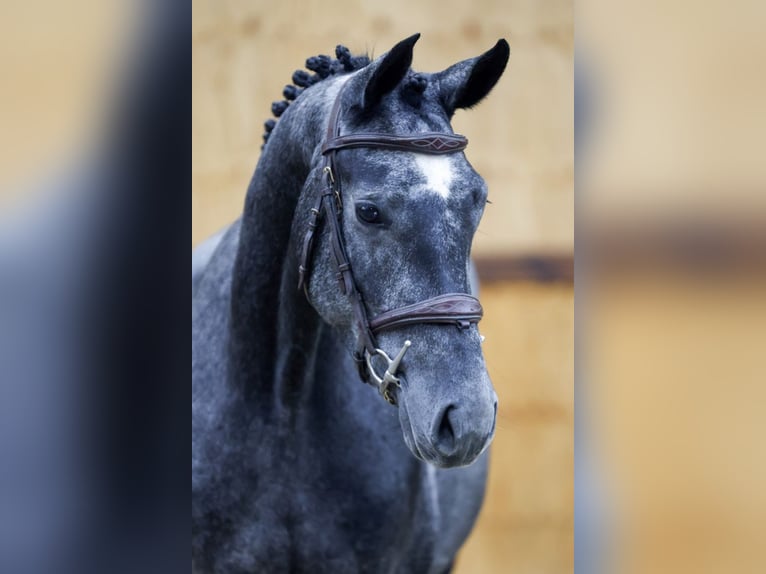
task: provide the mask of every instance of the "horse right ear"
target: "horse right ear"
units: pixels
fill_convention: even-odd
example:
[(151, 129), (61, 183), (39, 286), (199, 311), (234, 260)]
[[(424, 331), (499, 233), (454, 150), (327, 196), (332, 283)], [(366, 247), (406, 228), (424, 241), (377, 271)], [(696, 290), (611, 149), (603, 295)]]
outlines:
[(366, 80), (361, 105), (363, 111), (367, 112), (373, 109), (380, 101), (384, 95), (392, 91), (401, 81), (407, 73), (412, 63), (413, 49), (421, 34), (417, 33), (397, 43), (390, 51), (373, 62), (361, 73)]

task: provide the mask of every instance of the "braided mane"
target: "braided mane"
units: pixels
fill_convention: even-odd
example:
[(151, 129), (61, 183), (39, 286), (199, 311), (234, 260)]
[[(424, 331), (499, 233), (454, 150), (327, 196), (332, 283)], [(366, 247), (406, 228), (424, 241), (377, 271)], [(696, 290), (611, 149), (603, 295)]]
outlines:
[[(292, 76), (292, 83), (285, 86), (283, 90), (284, 100), (272, 102), (271, 111), (275, 117), (279, 118), (289, 106), (291, 101), (295, 100), (305, 89), (331, 76), (355, 71), (367, 66), (371, 61), (368, 55), (352, 56), (349, 49), (339, 44), (335, 51), (336, 59), (326, 55), (320, 55), (308, 58), (305, 65), (307, 69), (315, 73), (310, 73), (304, 70), (296, 70)], [(264, 124), (265, 132), (263, 136), (264, 143), (262, 147), (266, 145), (270, 134), (278, 121), (270, 117)]]

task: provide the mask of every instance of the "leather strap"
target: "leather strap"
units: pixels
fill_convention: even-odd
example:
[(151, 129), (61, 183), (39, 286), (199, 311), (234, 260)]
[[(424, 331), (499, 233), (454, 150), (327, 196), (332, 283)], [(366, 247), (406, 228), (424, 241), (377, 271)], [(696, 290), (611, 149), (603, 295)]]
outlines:
[(437, 296), (414, 304), (388, 311), (377, 316), (370, 321), (370, 326), (374, 335), (381, 331), (415, 323), (455, 324), (462, 329), (480, 321), (483, 316), (483, 310), (479, 301), (473, 296), (461, 293), (452, 293)]
[(369, 147), (429, 154), (448, 154), (460, 151), (466, 148), (468, 141), (464, 136), (456, 134), (438, 133), (424, 133), (416, 135), (402, 136), (380, 134), (351, 134), (343, 136), (338, 136), (325, 142), (322, 149), (323, 154), (341, 149), (350, 148)]
[(299, 273), (298, 290), (303, 289), (308, 300), (309, 297), (307, 287), (307, 279), (309, 271), (310, 256), (313, 250), (313, 245), (314, 237), (320, 221), (324, 201), (328, 194), (324, 193), (317, 196), (315, 204), (310, 210), (308, 229), (305, 234), (302, 245), (299, 269)]

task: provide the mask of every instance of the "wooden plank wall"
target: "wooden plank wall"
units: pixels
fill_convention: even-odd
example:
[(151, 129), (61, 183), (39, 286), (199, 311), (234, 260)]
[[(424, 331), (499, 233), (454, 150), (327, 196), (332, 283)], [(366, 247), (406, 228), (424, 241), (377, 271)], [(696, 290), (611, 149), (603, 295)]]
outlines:
[[(466, 156), (489, 183), (491, 201), (474, 243), (485, 277), (494, 280), (483, 287), (485, 353), (500, 399), (499, 419), (487, 500), (480, 521), (459, 559), (457, 573), (564, 573), (572, 570), (573, 360), (573, 288), (570, 280), (573, 243), (573, 19), (571, 2), (564, 0), (478, 0), (473, 2), (392, 0), (376, 2), (193, 0), (193, 191), (193, 245), (238, 216), (260, 148), (263, 122), (293, 72), (310, 54), (331, 53), (337, 43), (379, 55), (400, 39), (418, 31), (423, 35), (415, 50), (414, 68), (436, 72), (459, 60), (480, 54), (503, 36), (511, 43), (511, 59), (505, 76), (488, 99), (472, 112), (458, 112), (453, 127), (471, 140)], [(507, 269), (556, 268), (564, 260), (565, 273), (507, 273)], [(522, 262), (552, 261), (552, 265), (501, 265), (510, 256)], [(566, 278), (563, 282), (524, 281), (524, 276), (537, 279)]]

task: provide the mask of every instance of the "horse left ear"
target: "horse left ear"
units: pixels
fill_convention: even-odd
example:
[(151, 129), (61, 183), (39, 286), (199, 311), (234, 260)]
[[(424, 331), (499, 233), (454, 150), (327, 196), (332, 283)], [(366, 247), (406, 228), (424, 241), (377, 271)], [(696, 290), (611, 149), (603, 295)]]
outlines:
[(470, 108), (476, 105), (490, 92), (504, 72), (510, 53), (509, 45), (505, 39), (500, 39), (492, 49), (477, 57), (460, 62), (435, 75), (439, 81), (440, 90), (444, 105), (450, 116), (458, 109)]

